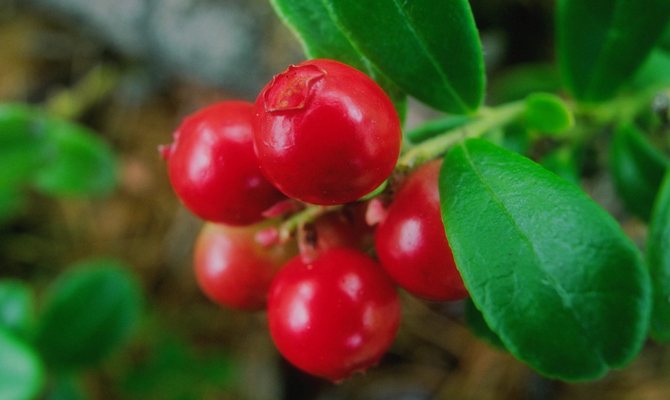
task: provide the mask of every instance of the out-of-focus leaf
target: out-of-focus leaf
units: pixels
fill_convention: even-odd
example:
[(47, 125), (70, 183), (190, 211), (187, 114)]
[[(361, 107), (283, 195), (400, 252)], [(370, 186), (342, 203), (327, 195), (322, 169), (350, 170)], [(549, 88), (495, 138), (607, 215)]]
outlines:
[(360, 70), (374, 79), (386, 92), (393, 102), (400, 117), (403, 121), (407, 110), (406, 95), (386, 77), (362, 54), (355, 48), (336, 23), (321, 0), (271, 0), (274, 9), (288, 27), (292, 29), (302, 43), (306, 55), (311, 58), (325, 58), (338, 60)]
[(664, 33), (659, 43), (660, 48), (668, 52), (670, 52), (670, 23), (668, 23)]
[(526, 64), (514, 68), (503, 73), (491, 82), (490, 89), (492, 99), (496, 103), (504, 103), (522, 99), (535, 92), (556, 92), (562, 89), (562, 83), (557, 68), (552, 64)]
[(106, 195), (112, 191), (116, 182), (116, 165), (115, 158), (109, 146), (92, 132), (80, 126), (66, 122), (52, 120), (49, 124), (46, 132), (48, 143), (45, 155), (46, 159), (44, 165), (35, 175), (34, 184), (39, 190), (50, 195), (63, 196)]
[(64, 369), (73, 369), (94, 365), (122, 345), (129, 337), (139, 320), (141, 305), (141, 296), (138, 283), (128, 267), (114, 260), (96, 260), (81, 263), (58, 279), (51, 289), (48, 299), (39, 317), (36, 339), (36, 345), (48, 365)]
[(610, 169), (617, 192), (627, 209), (645, 221), (649, 220), (652, 207), (665, 172), (670, 164), (667, 158), (646, 139), (641, 131), (634, 124), (623, 124), (616, 129), (610, 150)]
[(512, 354), (546, 376), (568, 380), (596, 379), (612, 368), (622, 368), (639, 353), (647, 335), (651, 308), (651, 291), (649, 275), (637, 248), (623, 232), (616, 221), (579, 189), (526, 158), (505, 150), (481, 139), (470, 139), (446, 153), (439, 181), (442, 214), (447, 235), (460, 273), (473, 301), (489, 326)]
[(27, 339), (34, 325), (35, 320), (34, 295), (30, 287), (20, 281), (12, 280), (2, 280), (0, 283), (0, 328), (21, 338)]
[(563, 147), (548, 153), (540, 160), (540, 164), (557, 175), (577, 185), (581, 184), (580, 183), (579, 156), (573, 149), (567, 147)]
[(20, 212), (24, 203), (24, 196), (19, 190), (10, 188), (0, 189), (0, 224), (7, 221)]
[(503, 135), (500, 142), (496, 143), (506, 149), (521, 154), (527, 154), (532, 143), (530, 135), (526, 126), (520, 121), (516, 121), (506, 126), (503, 130)]
[(419, 143), (437, 135), (464, 125), (473, 119), (467, 116), (459, 115), (450, 115), (434, 120), (430, 121), (422, 125), (407, 132), (406, 137), (413, 143)]
[(668, 172), (656, 199), (651, 220), (647, 242), (647, 257), (652, 278), (653, 294), (653, 308), (651, 324), (651, 334), (656, 340), (665, 342), (670, 341), (670, 172)]
[(482, 48), (470, 6), (467, 0), (434, 1), (430, 0), (415, 0), (410, 2), (397, 0), (322, 0), (354, 46), (404, 91), (436, 109), (457, 114), (471, 113), (481, 105), (484, 92), (484, 72)]
[(532, 130), (547, 134), (560, 134), (570, 129), (574, 124), (574, 118), (572, 113), (565, 103), (558, 96), (547, 93), (533, 93), (526, 98), (525, 103), (526, 108), (524, 117), (527, 127)]
[(637, 69), (641, 66), (659, 38), (664, 32), (670, 18), (670, 0), (557, 0), (557, 39), (561, 73), (565, 83), (575, 97), (583, 102), (597, 102), (609, 99), (614, 96), (619, 88), (633, 77)]
[(654, 50), (640, 69), (636, 74), (631, 86), (635, 89), (642, 89), (650, 87), (661, 87), (670, 85), (670, 52), (667, 52), (659, 50)]
[(230, 388), (235, 379), (235, 366), (232, 360), (223, 352), (215, 352), (208, 354), (199, 354), (184, 341), (178, 338), (168, 335), (164, 335), (153, 342), (147, 359), (142, 361), (129, 373), (123, 385), (125, 393), (131, 398), (139, 398), (156, 397), (167, 400), (173, 400), (205, 398), (207, 394), (213, 394)]
[(77, 380), (75, 376), (64, 374), (57, 374), (52, 378), (44, 400), (86, 400), (87, 397), (81, 385)]
[(40, 111), (24, 105), (8, 103), (10, 104), (0, 104), (0, 191), (9, 190), (27, 183), (41, 162), (45, 139), (45, 127), (47, 121)]
[(44, 369), (42, 363), (33, 350), (23, 342), (16, 338), (8, 332), (0, 328), (0, 399), (7, 400), (30, 400), (35, 398), (41, 390), (44, 383)]

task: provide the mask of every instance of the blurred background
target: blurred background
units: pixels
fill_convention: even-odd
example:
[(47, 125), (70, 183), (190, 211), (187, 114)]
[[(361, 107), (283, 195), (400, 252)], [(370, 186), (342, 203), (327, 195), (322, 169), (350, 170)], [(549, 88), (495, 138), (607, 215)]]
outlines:
[[(37, 399), (322, 399), (411, 400), (432, 399), (670, 399), (669, 350), (650, 343), (635, 363), (594, 383), (566, 384), (542, 378), (504, 352), (474, 337), (463, 321), (463, 304), (431, 304), (403, 295), (403, 321), (395, 344), (379, 366), (337, 386), (303, 374), (284, 362), (271, 344), (263, 313), (252, 314), (222, 309), (207, 300), (196, 287), (191, 265), (192, 245), (202, 223), (182, 208), (171, 190), (157, 146), (171, 141), (171, 132), (186, 114), (215, 101), (234, 97), (251, 101), (273, 74), (304, 58), (298, 42), (274, 15), (267, 0), (0, 0), (0, 103), (26, 103), (83, 127), (114, 154), (109, 167), (117, 180), (110, 190), (68, 191), (44, 184), (21, 186), (21, 197), (13, 198), (0, 219), (0, 276), (22, 286), (39, 319), (60, 320), (34, 334), (45, 344), (51, 332), (66, 330), (94, 314), (94, 300), (102, 291), (70, 289), (69, 324), (55, 317), (54, 293), (68, 291), (68, 280), (83, 259), (96, 265), (112, 263), (137, 294), (135, 300), (124, 306), (123, 340), (110, 339), (109, 351), (86, 364), (47, 362)], [(499, 1), (471, 1), (484, 43), (489, 81), (488, 102), (493, 103), (523, 96), (525, 87), (550, 90), (558, 86), (553, 66), (553, 2), (513, 0)], [(611, 186), (595, 166), (585, 169), (584, 183), (594, 197), (616, 215), (623, 215), (610, 194)], [(407, 125), (414, 126), (434, 112), (411, 102)], [(622, 221), (632, 237), (641, 238), (643, 227), (632, 218)], [(0, 340), (0, 372), (15, 367)], [(0, 168), (12, 171), (0, 147)], [(15, 193), (16, 186), (0, 186), (0, 190)], [(523, 72), (532, 64), (534, 74)]]

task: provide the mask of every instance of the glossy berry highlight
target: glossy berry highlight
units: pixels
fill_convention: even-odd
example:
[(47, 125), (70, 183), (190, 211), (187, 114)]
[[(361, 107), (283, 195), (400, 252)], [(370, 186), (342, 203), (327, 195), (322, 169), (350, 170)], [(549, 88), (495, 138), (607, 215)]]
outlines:
[(237, 101), (226, 101), (209, 106), (187, 117), (174, 133), (174, 142), (161, 150), (167, 161), (169, 177), (174, 190), (185, 206), (196, 215), (204, 220), (231, 225), (247, 225), (263, 220), (261, 213), (285, 197), (269, 183), (260, 170), (253, 146), (253, 105), (247, 102)]
[(464, 299), (468, 294), (456, 266), (445, 232), (440, 213), (438, 182), (441, 160), (435, 160), (422, 166), (412, 173), (401, 186), (389, 208), (386, 217), (379, 225), (375, 237), (376, 251), (382, 265), (398, 285), (415, 295), (426, 299), (440, 301)]
[(255, 242), (254, 237), (259, 228), (255, 226), (249, 227), (231, 227), (209, 223), (204, 225), (196, 241), (194, 255), (194, 268), (197, 282), (202, 291), (209, 299), (222, 306), (235, 309), (254, 311), (263, 309), (266, 304), (267, 294), (273, 278), (282, 265), (296, 253), (295, 244), (287, 244), (264, 247)]
[(256, 101), (256, 126), (254, 141), (261, 168), (272, 183), (289, 197), (310, 203), (324, 205), (341, 204), (354, 201), (372, 191), (388, 177), (396, 164), (401, 144), (401, 128), (399, 119), (392, 103), (383, 90), (365, 74), (347, 65), (332, 60), (310, 60), (289, 68), (275, 77), (262, 91)]
[(271, 287), (268, 302), (268, 316), (271, 335), (281, 354), (297, 367), (308, 373), (334, 381), (341, 381), (357, 371), (363, 371), (376, 364), (389, 347), (394, 339), (400, 320), (400, 304), (394, 285), (379, 266), (371, 259), (359, 251), (343, 248), (325, 251), (314, 262), (304, 263), (301, 257), (294, 258), (278, 273)]

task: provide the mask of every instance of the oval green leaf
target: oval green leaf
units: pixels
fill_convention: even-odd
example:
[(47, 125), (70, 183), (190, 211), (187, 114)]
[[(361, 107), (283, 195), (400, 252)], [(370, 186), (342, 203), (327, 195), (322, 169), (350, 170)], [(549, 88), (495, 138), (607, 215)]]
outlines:
[(380, 70), (404, 91), (431, 106), (442, 111), (459, 114), (472, 113), (481, 105), (484, 92), (484, 76), (483, 53), (471, 9), (467, 0), (434, 1), (426, 0), (403, 1), (399, 0), (322, 0), (352, 43)]
[(574, 126), (574, 118), (571, 111), (559, 96), (548, 93), (534, 93), (525, 98), (525, 104), (526, 108), (524, 118), (527, 127), (531, 130), (537, 131), (541, 133), (555, 135), (565, 132)]
[(586, 102), (598, 102), (611, 98), (623, 84), (633, 77), (635, 72), (645, 60), (659, 38), (663, 33), (670, 18), (670, 0), (557, 0), (557, 39), (561, 73), (566, 85), (577, 99)]
[(653, 292), (653, 309), (651, 323), (651, 334), (654, 339), (665, 342), (670, 341), (670, 172), (668, 172), (655, 203), (647, 241), (647, 257), (652, 278)]
[(35, 320), (34, 295), (30, 287), (20, 281), (12, 280), (4, 280), (0, 282), (0, 328), (21, 338), (27, 338), (33, 328)]
[(94, 133), (85, 128), (78, 125), (63, 121), (51, 119), (46, 127), (47, 145), (43, 166), (36, 172), (33, 183), (37, 189), (47, 194), (57, 196), (100, 196), (109, 194), (113, 189), (116, 183), (116, 164), (114, 155), (109, 146)]
[(651, 304), (651, 292), (648, 272), (644, 267), (639, 252), (613, 219), (574, 185), (560, 178), (526, 158), (479, 139), (471, 139), (446, 154), (440, 177), (441, 208), (447, 235), (459, 270), (474, 302), (488, 324), (512, 354), (546, 376), (567, 380), (582, 380), (600, 378), (611, 368), (622, 367), (639, 352), (647, 334)]
[(114, 260), (97, 260), (79, 264), (73, 269), (58, 279), (51, 289), (50, 294), (39, 318), (36, 340), (37, 347), (48, 365), (64, 369), (74, 369), (96, 364), (126, 341), (139, 321), (141, 297), (138, 284), (127, 267)]
[(44, 383), (44, 369), (41, 361), (32, 349), (6, 331), (0, 328), (0, 399), (7, 400), (30, 400), (35, 398), (41, 390)]
[(271, 0), (272, 5), (285, 24), (292, 30), (299, 39), (307, 56), (311, 58), (325, 58), (338, 60), (360, 70), (374, 79), (386, 92), (393, 102), (400, 117), (404, 120), (407, 108), (406, 96), (399, 88), (373, 66), (371, 62), (357, 50), (336, 24), (333, 18), (321, 0)]
[(634, 124), (622, 124), (616, 130), (610, 149), (610, 169), (615, 187), (626, 209), (647, 222), (650, 217), (652, 207), (665, 172), (670, 164), (667, 158), (646, 139), (641, 131)]

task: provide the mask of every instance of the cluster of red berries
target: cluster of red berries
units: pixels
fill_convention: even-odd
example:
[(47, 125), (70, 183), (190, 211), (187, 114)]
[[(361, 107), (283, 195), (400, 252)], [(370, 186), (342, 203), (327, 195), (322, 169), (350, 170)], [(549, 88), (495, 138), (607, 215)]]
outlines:
[[(280, 352), (294, 365), (312, 374), (337, 382), (378, 362), (393, 342), (400, 320), (400, 305), (395, 284), (422, 298), (440, 301), (461, 299), (467, 294), (453, 260), (440, 217), (438, 188), (439, 160), (427, 163), (409, 175), (396, 190), (375, 231), (365, 220), (367, 203), (358, 200), (381, 185), (394, 170), (401, 148), (401, 125), (394, 106), (382, 89), (364, 73), (332, 60), (312, 60), (286, 69), (263, 89), (254, 104), (234, 100), (211, 105), (186, 118), (174, 135), (174, 142), (160, 149), (168, 163), (171, 185), (185, 206), (207, 222), (197, 240), (194, 263), (197, 280), (206, 296), (224, 306), (248, 310), (267, 309), (271, 335)], [(344, 206), (313, 221), (298, 256), (295, 240), (262, 240), (279, 219), (275, 218), (305, 203)], [(366, 254), (373, 246), (380, 264)]]

